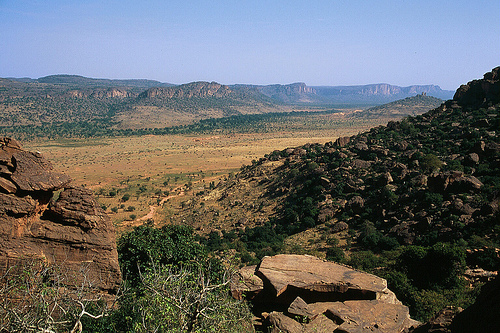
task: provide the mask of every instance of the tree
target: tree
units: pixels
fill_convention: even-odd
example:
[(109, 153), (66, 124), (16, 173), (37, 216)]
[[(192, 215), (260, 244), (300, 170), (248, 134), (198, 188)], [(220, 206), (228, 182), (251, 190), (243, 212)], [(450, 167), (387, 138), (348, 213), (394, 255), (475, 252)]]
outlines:
[[(81, 272), (66, 271), (63, 266), (44, 262), (36, 259), (28, 260), (21, 259), (16, 265), (10, 267), (4, 275), (0, 277), (0, 332), (44, 332), (48, 333), (61, 332), (81, 333), (88, 326), (83, 324), (86, 319), (98, 320), (108, 315), (112, 311), (101, 298), (102, 294), (93, 285), (91, 280), (76, 275), (84, 273), (89, 270), (82, 267)], [(83, 281), (78, 285), (71, 285), (75, 281)]]
[(436, 171), (442, 167), (443, 163), (436, 155), (432, 154), (427, 154), (420, 160), (420, 164), (425, 173), (431, 173)]
[(134, 326), (134, 331), (139, 332), (247, 332), (251, 327), (251, 314), (245, 303), (232, 299), (229, 294), (229, 283), (232, 275), (226, 269), (221, 279), (213, 280), (206, 268), (201, 265), (197, 265), (176, 267), (171, 265), (153, 266), (145, 274), (141, 274), (142, 283), (144, 287), (144, 296), (137, 300), (136, 307), (141, 316)]
[(186, 264), (192, 261), (197, 261), (201, 262), (208, 259), (206, 250), (198, 243), (195, 240), (192, 228), (185, 226), (175, 226), (169, 225), (158, 229), (147, 226), (140, 226), (135, 228), (130, 232), (126, 233), (119, 238), (117, 242), (120, 266), (124, 277), (133, 285), (139, 285), (141, 282), (139, 271), (144, 271), (152, 265), (177, 265)]

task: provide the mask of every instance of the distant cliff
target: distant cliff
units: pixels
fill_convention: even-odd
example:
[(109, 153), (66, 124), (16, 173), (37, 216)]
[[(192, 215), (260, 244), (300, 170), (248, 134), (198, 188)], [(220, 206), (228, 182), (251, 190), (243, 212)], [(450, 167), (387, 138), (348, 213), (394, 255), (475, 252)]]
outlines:
[(453, 91), (442, 90), (438, 85), (414, 85), (406, 87), (402, 87), (383, 83), (375, 84), (351, 86), (308, 86), (304, 83), (299, 82), (286, 85), (277, 84), (261, 86), (247, 85), (246, 86), (255, 88), (261, 93), (277, 101), (287, 104), (357, 104), (374, 105), (387, 103), (424, 93), (430, 96), (445, 100), (453, 98)]

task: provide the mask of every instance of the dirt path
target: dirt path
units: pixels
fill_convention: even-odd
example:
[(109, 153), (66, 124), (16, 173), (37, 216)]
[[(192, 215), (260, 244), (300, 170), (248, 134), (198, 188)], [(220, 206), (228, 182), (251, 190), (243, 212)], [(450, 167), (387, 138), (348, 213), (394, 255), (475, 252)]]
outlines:
[[(147, 214), (132, 221), (124, 221), (123, 226), (126, 227), (133, 227), (138, 226), (142, 224), (142, 222), (149, 220), (147, 219), (152, 219), (153, 221), (157, 210), (166, 202), (170, 199), (177, 197), (184, 196), (186, 192), (180, 190), (178, 194), (170, 194), (166, 197), (162, 198), (162, 200), (156, 205), (151, 205), (149, 206), (150, 210)], [(172, 192), (175, 192), (184, 186), (185, 185), (180, 185), (172, 190)]]

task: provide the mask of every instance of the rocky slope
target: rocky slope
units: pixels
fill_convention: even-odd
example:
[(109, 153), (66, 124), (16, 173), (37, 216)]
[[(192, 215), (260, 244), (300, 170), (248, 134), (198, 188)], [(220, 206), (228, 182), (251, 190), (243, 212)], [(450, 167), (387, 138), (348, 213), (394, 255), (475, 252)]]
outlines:
[(494, 273), (500, 266), (500, 230), (498, 225), (500, 193), (500, 107), (497, 90), (500, 83), (498, 66), (481, 80), (472, 81), (458, 90), (455, 98), (424, 114), (389, 123), (352, 137), (340, 138), (334, 142), (309, 144), (273, 152), (243, 168), (240, 172), (220, 183), (212, 191), (205, 191), (185, 205), (172, 220), (191, 224), (206, 236), (205, 242), (214, 250), (235, 248), (243, 262), (252, 262), (265, 256), (287, 251), (302, 253), (306, 251), (344, 262), (389, 277), (399, 297), (410, 305), (414, 314), (423, 319), (448, 304), (468, 305), (476, 279), (465, 275), (466, 268), (481, 268)]
[(102, 291), (115, 292), (120, 285), (121, 277), (118, 260), (114, 228), (110, 220), (94, 199), (91, 192), (85, 189), (71, 186), (69, 177), (52, 171), (52, 165), (38, 153), (25, 151), (17, 141), (7, 138), (0, 138), (0, 274), (2, 275), (22, 260), (40, 260), (48, 264), (55, 264), (67, 280), (66, 284), (78, 287), (89, 284)]
[(422, 114), (441, 105), (443, 100), (422, 93), (422, 94), (417, 95), (400, 100), (367, 109), (360, 112), (356, 112), (354, 116), (374, 119), (383, 118), (399, 119), (408, 116), (414, 116)]
[[(384, 236), (381, 244), (375, 240), (374, 247), (384, 247), (383, 242), (406, 244), (430, 244), (438, 240), (469, 239), (476, 234), (488, 237), (497, 237), (491, 226), (498, 217), (500, 174), (499, 170), (500, 148), (499, 136), (500, 106), (496, 100), (472, 97), (458, 93), (456, 98), (423, 115), (375, 128), (359, 135), (323, 144), (312, 144), (273, 152), (253, 164), (242, 168), (241, 172), (217, 187), (205, 197), (204, 207), (196, 207), (197, 216), (182, 218), (193, 221), (205, 218), (221, 221), (233, 221), (233, 226), (242, 225), (250, 226), (272, 220), (278, 231), (290, 234), (327, 222), (347, 224), (351, 228), (359, 230), (364, 224), (366, 229), (376, 228), (378, 236)], [(492, 77), (489, 90), (493, 91), (500, 83), (497, 77), (499, 68), (486, 76)], [(216, 219), (210, 212), (209, 200), (216, 200), (219, 207)], [(277, 207), (272, 214), (265, 208), (269, 206)], [(473, 82), (467, 87), (477, 85)]]

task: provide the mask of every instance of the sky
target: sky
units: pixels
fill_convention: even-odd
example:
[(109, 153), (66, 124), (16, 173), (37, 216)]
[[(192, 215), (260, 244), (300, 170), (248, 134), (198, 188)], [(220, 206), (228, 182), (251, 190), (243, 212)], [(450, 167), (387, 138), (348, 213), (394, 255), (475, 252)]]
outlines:
[(97, 78), (134, 79), (149, 79), (178, 84), (196, 81), (214, 81), (225, 84), (285, 84), (304, 81), (309, 86), (332, 85), (355, 85), (386, 83), (402, 86), (417, 84), (438, 84), (442, 89), (453, 90), (473, 79), (482, 78), (483, 74), (500, 65), (500, 1), (496, 0), (396, 0), (312, 0), (308, 1), (286, 0), (204, 0), (143, 0), (139, 1), (117, 0), (0, 0), (0, 77), (27, 77), (36, 78), (56, 74), (72, 74)]

